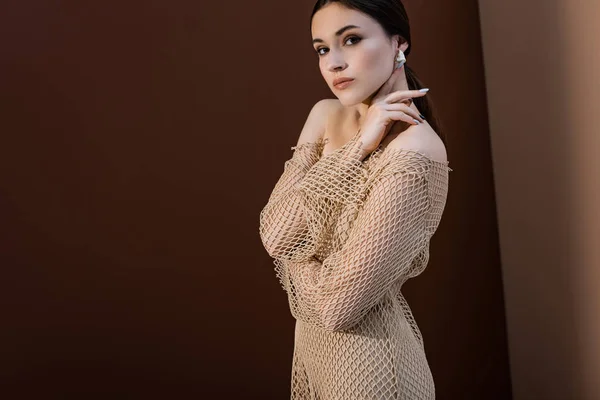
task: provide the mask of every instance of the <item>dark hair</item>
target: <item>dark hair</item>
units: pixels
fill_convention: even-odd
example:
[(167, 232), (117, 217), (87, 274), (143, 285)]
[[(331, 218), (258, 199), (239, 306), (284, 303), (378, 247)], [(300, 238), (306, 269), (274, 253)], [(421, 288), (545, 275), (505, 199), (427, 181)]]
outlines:
[[(410, 45), (404, 53), (407, 57), (412, 49), (411, 41), (409, 19), (404, 6), (400, 0), (317, 0), (313, 9), (310, 20), (311, 24), (315, 13), (328, 4), (336, 2), (348, 8), (359, 11), (369, 16), (375, 20), (381, 25), (388, 36), (399, 35), (402, 42), (406, 41)], [(445, 135), (441, 130), (440, 123), (436, 115), (433, 105), (428, 95), (420, 97), (414, 98), (414, 102), (417, 107), (425, 117), (428, 122), (440, 137), (446, 146), (446, 140)], [(404, 66), (409, 90), (422, 89), (424, 86), (414, 71), (405, 62)]]

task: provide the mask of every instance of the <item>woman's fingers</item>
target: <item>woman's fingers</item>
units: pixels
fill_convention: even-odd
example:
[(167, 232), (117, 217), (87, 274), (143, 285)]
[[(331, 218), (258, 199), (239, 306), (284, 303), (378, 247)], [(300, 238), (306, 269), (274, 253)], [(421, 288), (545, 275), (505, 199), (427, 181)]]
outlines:
[(391, 111), (401, 111), (407, 114), (413, 118), (419, 120), (420, 122), (424, 122), (424, 119), (420, 117), (420, 113), (416, 110), (413, 109), (409, 106), (403, 103), (394, 103), (390, 104), (387, 104), (385, 107), (386, 110)]
[(386, 96), (385, 102), (389, 103), (393, 103), (411, 98), (425, 96), (428, 92), (422, 92), (419, 90), (402, 90), (393, 92)]
[(388, 114), (389, 118), (395, 121), (401, 120), (413, 125), (415, 125), (419, 124), (419, 121), (415, 119), (410, 115), (406, 113), (403, 111), (388, 111)]

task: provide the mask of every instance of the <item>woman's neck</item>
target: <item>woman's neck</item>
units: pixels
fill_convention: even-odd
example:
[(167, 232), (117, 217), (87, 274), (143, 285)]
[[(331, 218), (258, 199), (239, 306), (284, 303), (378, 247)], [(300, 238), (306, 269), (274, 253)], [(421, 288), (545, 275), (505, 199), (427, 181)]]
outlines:
[[(357, 125), (357, 126), (361, 126), (364, 119), (375, 95), (379, 90), (378, 90), (362, 102), (352, 107), (353, 109), (354, 119)], [(397, 91), (404, 90), (408, 90), (408, 84), (406, 78), (406, 74), (403, 69), (402, 71), (399, 71), (401, 75), (397, 77), (390, 91), (390, 93)]]
[(366, 116), (368, 110), (372, 102), (374, 94), (369, 97), (362, 102), (352, 107), (353, 109), (353, 118), (357, 126), (361, 127), (363, 122)]

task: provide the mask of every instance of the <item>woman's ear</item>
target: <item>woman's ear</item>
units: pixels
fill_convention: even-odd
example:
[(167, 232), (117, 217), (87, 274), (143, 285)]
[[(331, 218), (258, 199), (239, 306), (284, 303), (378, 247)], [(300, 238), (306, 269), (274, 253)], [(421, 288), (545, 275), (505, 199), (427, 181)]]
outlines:
[(403, 51), (403, 53), (404, 51), (405, 53), (409, 46), (409, 43), (406, 41), (405, 41), (399, 45), (399, 49)]
[(392, 42), (395, 48), (395, 52), (396, 54), (398, 50), (401, 49), (401, 43), (402, 39), (400, 35), (396, 34), (392, 36)]
[(394, 42), (395, 46), (395, 53), (397, 53), (399, 49), (400, 50), (404, 52), (408, 49), (409, 45), (407, 41), (402, 38), (399, 34), (396, 34), (392, 36), (392, 41)]

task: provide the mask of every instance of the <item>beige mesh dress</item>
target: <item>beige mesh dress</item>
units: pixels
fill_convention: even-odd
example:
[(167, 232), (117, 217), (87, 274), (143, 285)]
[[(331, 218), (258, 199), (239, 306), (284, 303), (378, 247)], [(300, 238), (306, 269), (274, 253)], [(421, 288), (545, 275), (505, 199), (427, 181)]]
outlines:
[(415, 150), (379, 147), (364, 160), (360, 160), (360, 136), (358, 132), (353, 139), (335, 151), (322, 156), (325, 139), (292, 147), (293, 155), (284, 165), (284, 170), (260, 215), (260, 234), (263, 245), (274, 260), (276, 275), (287, 294), (291, 313), (296, 320), (291, 383), (291, 399), (348, 400), (375, 400), (394, 399), (417, 400), (435, 398), (434, 381), (426, 359), (422, 337), (408, 305), (400, 291), (404, 282), (420, 274), (428, 264), (430, 239), (438, 227), (446, 201), (449, 169), (447, 161), (436, 161)]

